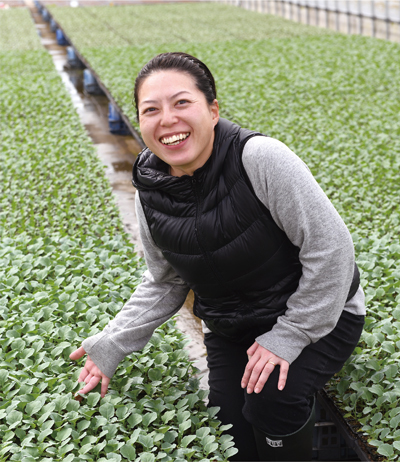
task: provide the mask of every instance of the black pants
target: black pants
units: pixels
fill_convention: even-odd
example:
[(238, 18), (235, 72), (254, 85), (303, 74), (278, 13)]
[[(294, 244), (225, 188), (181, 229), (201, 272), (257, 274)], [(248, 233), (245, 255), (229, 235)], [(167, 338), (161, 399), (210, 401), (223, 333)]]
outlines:
[(271, 435), (287, 435), (298, 430), (309, 418), (313, 396), (340, 369), (352, 353), (358, 342), (364, 325), (364, 316), (357, 316), (344, 311), (333, 331), (315, 343), (308, 345), (290, 366), (286, 385), (283, 391), (279, 391), (277, 387), (280, 368), (276, 367), (261, 392), (249, 394), (241, 388), (241, 380), (248, 360), (246, 351), (254, 342), (254, 338), (244, 343), (239, 344), (228, 341), (212, 333), (205, 334), (205, 343), (207, 350), (207, 359), (210, 372), (209, 377), (209, 405), (221, 407), (217, 417), (224, 424), (230, 424), (234, 426), (227, 432), (233, 436), (239, 453), (229, 460), (252, 461), (259, 461), (252, 429), (254, 426)]

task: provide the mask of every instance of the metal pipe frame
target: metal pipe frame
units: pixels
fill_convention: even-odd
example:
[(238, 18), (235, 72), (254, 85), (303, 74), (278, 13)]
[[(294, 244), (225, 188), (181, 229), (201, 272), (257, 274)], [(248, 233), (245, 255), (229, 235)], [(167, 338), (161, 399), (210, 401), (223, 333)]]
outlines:
[[(365, 30), (364, 21), (371, 20), (371, 36), (377, 37), (377, 27), (378, 21), (385, 23), (385, 34), (386, 40), (392, 40), (391, 27), (392, 23), (400, 26), (400, 17), (396, 19), (389, 16), (389, 0), (384, 0), (384, 5), (385, 13), (384, 17), (377, 17), (375, 7), (375, 0), (370, 0), (371, 14), (365, 14), (362, 10), (362, 2), (358, 0), (358, 11), (351, 11), (350, 4), (350, 0), (340, 0), (346, 2), (344, 11), (339, 8), (339, 0), (321, 0), (317, 1), (303, 0), (254, 0), (255, 6), (251, 5), (247, 2), (244, 5), (240, 0), (235, 2), (238, 6), (259, 11), (265, 11), (270, 14), (278, 15), (284, 17), (289, 16), (289, 20), (296, 20), (297, 15), (297, 22), (303, 22), (302, 11), (305, 11), (305, 24), (311, 25), (310, 11), (315, 11), (315, 18), (316, 26), (320, 26), (321, 18), (321, 11), (325, 16), (325, 24), (323, 27), (329, 28), (329, 21), (331, 13), (335, 14), (335, 30), (340, 31), (340, 15), (345, 15), (347, 20), (347, 34), (354, 32), (352, 26), (352, 18), (358, 18), (358, 34), (362, 35)], [(234, 3), (229, 0), (225, 0), (225, 3)], [(399, 1), (399, 11), (400, 9), (400, 0)], [(334, 6), (329, 5), (333, 2)]]

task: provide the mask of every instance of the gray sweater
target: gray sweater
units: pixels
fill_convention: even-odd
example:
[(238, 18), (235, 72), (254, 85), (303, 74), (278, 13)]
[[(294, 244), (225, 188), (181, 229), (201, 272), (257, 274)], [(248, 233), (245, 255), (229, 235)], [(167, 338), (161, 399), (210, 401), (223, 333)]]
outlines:
[[(346, 303), (354, 269), (354, 251), (351, 236), (343, 221), (306, 166), (287, 146), (275, 139), (255, 136), (246, 143), (243, 153), (243, 164), (257, 196), (270, 211), (274, 220), (300, 250), (299, 256), (303, 269), (297, 290), (287, 301), (288, 310), (278, 320), (272, 330), (256, 338), (258, 343), (291, 364), (308, 344), (316, 342), (334, 329), (343, 309), (357, 315), (365, 315), (364, 294), (360, 286), (354, 297)], [(189, 288), (171, 267), (153, 241), (137, 193), (136, 198), (136, 210), (147, 267), (142, 282), (117, 316), (99, 333), (84, 340), (83, 347), (103, 373), (111, 378), (119, 363), (126, 355), (143, 348), (150, 338), (154, 330), (177, 312), (185, 301)]]

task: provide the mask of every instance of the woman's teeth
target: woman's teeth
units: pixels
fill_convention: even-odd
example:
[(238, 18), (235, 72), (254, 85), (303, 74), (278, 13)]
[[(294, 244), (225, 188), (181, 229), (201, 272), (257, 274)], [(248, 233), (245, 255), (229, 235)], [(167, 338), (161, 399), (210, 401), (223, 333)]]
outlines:
[(161, 143), (165, 145), (176, 145), (187, 138), (190, 134), (191, 133), (181, 133), (183, 134), (176, 135), (170, 136), (172, 137), (161, 138)]

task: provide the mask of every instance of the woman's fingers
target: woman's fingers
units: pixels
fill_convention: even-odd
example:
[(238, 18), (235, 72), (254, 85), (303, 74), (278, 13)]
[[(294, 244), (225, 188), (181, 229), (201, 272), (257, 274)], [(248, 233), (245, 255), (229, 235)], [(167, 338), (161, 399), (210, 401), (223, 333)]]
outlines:
[(78, 382), (85, 382), (85, 380), (89, 373), (89, 371), (84, 367), (81, 371), (79, 376), (78, 378)]
[(247, 391), (249, 393), (255, 392), (256, 393), (260, 393), (262, 390), (270, 375), (273, 371), (276, 366), (268, 362), (264, 366), (260, 366), (261, 370), (260, 374), (256, 368), (254, 368), (248, 384)]
[(78, 393), (86, 394), (87, 393), (96, 387), (99, 382), (100, 382), (101, 378), (102, 377), (96, 376), (92, 376), (91, 380), (85, 385), (85, 387), (80, 390), (79, 391)]
[(284, 388), (286, 384), (287, 376), (288, 376), (289, 364), (287, 361), (282, 361), (284, 362), (280, 364), (280, 372), (278, 384), (278, 389), (282, 391)]
[(245, 369), (241, 384), (242, 388), (247, 388), (247, 393), (257, 393), (261, 392), (270, 375), (276, 367), (280, 367), (280, 370), (278, 384), (278, 389), (281, 390), (285, 387), (289, 368), (289, 363), (283, 359), (275, 355), (255, 342), (247, 351), (249, 357), (249, 361)]
[(249, 357), (250, 357), (249, 361), (246, 366), (244, 374), (242, 378), (241, 384), (242, 388), (247, 388), (253, 373), (253, 370), (256, 365), (258, 361), (258, 356), (257, 354), (250, 356), (248, 352)]
[(84, 356), (86, 353), (83, 347), (82, 346), (70, 354), (70, 356), (69, 356), (71, 360), (76, 360)]
[(102, 380), (101, 389), (101, 397), (104, 398), (107, 392), (108, 386), (110, 382), (110, 379), (108, 377), (104, 376), (103, 376)]
[(101, 375), (92, 375), (89, 380), (89, 376), (87, 377), (85, 382), (86, 384), (78, 393), (86, 394), (87, 393), (95, 388), (100, 382), (101, 380), (101, 397), (104, 398), (107, 392), (110, 381), (110, 378), (109, 378), (103, 374)]
[[(77, 392), (80, 393), (85, 394), (92, 390), (101, 382), (101, 397), (105, 398), (104, 397), (107, 391), (110, 382), (110, 378), (103, 374), (101, 371), (91, 359), (88, 355), (85, 365), (81, 371), (78, 380), (80, 383), (84, 382), (85, 386)], [(75, 360), (80, 358), (86, 354), (85, 350), (81, 347), (70, 354), (70, 359)]]
[(257, 342), (256, 342), (247, 350), (247, 354), (249, 358), (249, 359), (253, 356), (258, 347), (259, 346)]

